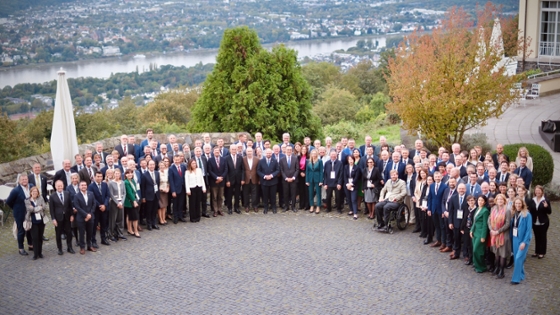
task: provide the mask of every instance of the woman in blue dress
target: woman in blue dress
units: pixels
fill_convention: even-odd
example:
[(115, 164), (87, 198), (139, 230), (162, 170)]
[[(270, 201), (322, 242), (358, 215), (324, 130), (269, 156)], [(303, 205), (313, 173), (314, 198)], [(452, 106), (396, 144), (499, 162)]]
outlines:
[(511, 227), (514, 259), (514, 268), (511, 283), (513, 285), (517, 285), (525, 278), (524, 265), (532, 235), (532, 216), (528, 211), (525, 202), (519, 197), (514, 199), (514, 207), (515, 213), (511, 223), (512, 229)]

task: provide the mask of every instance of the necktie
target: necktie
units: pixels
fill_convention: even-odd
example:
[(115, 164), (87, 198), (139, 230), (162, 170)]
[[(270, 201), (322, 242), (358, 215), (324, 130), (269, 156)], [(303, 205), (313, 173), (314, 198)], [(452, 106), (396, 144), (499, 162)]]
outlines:
[(197, 165), (201, 170), (204, 175), (204, 170), (202, 166), (202, 164), (199, 157), (198, 159), (197, 157)]
[(448, 196), (447, 201), (448, 203), (453, 194), (453, 190), (451, 190)]
[(504, 180), (505, 174), (503, 174), (502, 173), (500, 182), (504, 182)]
[(216, 159), (217, 166), (218, 170), (220, 167), (219, 158)]
[(524, 168), (520, 167), (519, 170), (519, 174), (517, 175), (521, 176), (522, 170)]
[(393, 170), (397, 170), (397, 168), (398, 164), (396, 162), (393, 166)]
[(232, 155), (233, 163), (235, 169), (236, 163), (236, 155)]
[(435, 194), (437, 195), (439, 187), (439, 183), (436, 183), (435, 190)]
[(290, 167), (291, 163), (290, 162), (291, 160), (289, 156), (287, 161), (288, 167)]
[(59, 193), (59, 197), (62, 203), (64, 203), (64, 201), (63, 194), (61, 193)]
[(41, 195), (41, 181), (39, 175), (35, 175), (36, 186), (39, 188), (39, 195)]
[(270, 159), (267, 158), (267, 166), (270, 166)]
[(419, 155), (419, 151), (417, 149), (416, 151), (416, 155)]
[(123, 149), (124, 155), (125, 156), (129, 155), (127, 153), (127, 146), (123, 145)]
[(97, 184), (98, 186), (98, 188), (101, 195), (102, 193), (101, 184)]
[(460, 208), (462, 206), (463, 198), (463, 196), (460, 196)]
[(155, 176), (153, 172), (149, 172), (151, 173), (151, 177), (153, 181), (154, 185), (156, 182)]
[(474, 187), (475, 189), (474, 185), (472, 186), (471, 187), (471, 195), (475, 194), (474, 193)]
[(180, 176), (181, 178), (182, 176), (182, 174), (181, 167), (177, 165), (175, 165), (177, 169)]
[(90, 176), (90, 180), (94, 181), (93, 180), (93, 174), (91, 168), (88, 168), (88, 171)]

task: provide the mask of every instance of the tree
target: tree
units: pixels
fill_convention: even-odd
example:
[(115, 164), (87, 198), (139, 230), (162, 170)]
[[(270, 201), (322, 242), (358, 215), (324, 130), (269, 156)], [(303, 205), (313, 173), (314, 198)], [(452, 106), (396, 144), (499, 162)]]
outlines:
[(2, 134), (2, 140), (0, 140), (0, 144), (2, 148), (0, 151), (0, 163), (11, 161), (19, 155), (19, 149), (23, 140), (21, 136), (16, 133), (17, 122), (11, 121), (7, 115), (1, 112), (0, 113), (0, 134)]
[(222, 39), (215, 67), (204, 83), (202, 92), (192, 111), (193, 118), (188, 125), (191, 132), (214, 131), (228, 132), (241, 131), (252, 133), (260, 131), (266, 137), (279, 140), (283, 132), (289, 132), (295, 140), (305, 136), (316, 137), (321, 136), (321, 127), (319, 119), (312, 112), (311, 100), (312, 90), (304, 78), (295, 51), (282, 45), (275, 46), (270, 53), (260, 45), (256, 32), (245, 26), (226, 30)]
[[(477, 126), (484, 125), (489, 118), (498, 117), (515, 101), (515, 96), (508, 91), (517, 78), (504, 75), (505, 65), (498, 66), (501, 57), (494, 46), (487, 44), (492, 30), (481, 26), (472, 29), (467, 13), (461, 9), (452, 8), (447, 14), (441, 28), (435, 29), (431, 35), (412, 34), (404, 42), (409, 44), (408, 48), (403, 42), (396, 51), (396, 57), (389, 61), (390, 75), (387, 80), (393, 102), (386, 106), (389, 110), (399, 115), (403, 122), (403, 126), (412, 134), (419, 130), (424, 137), (434, 140), (440, 146), (450, 147), (452, 143), (461, 142), (465, 132)], [(490, 21), (495, 10), (484, 8), (487, 13), (479, 16), (479, 25), (486, 25), (483, 21)]]
[(144, 121), (149, 126), (153, 128), (157, 123), (174, 124), (185, 127), (191, 118), (191, 110), (198, 98), (198, 93), (194, 90), (187, 93), (181, 89), (177, 89), (157, 96), (154, 101), (145, 107), (140, 117), (140, 121)]
[(321, 100), (314, 108), (315, 114), (316, 112), (323, 124), (332, 124), (342, 120), (350, 121), (354, 119), (359, 109), (359, 104), (356, 100), (356, 96), (349, 91), (332, 86), (330, 86), (321, 96)]

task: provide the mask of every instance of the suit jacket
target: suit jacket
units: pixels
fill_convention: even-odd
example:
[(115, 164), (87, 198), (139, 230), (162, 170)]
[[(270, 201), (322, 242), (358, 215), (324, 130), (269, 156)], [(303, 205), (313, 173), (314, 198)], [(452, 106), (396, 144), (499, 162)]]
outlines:
[[(552, 214), (551, 213), (551, 204), (549, 199), (545, 198), (537, 205), (536, 204), (533, 197), (529, 203), (528, 204), (528, 208), (530, 213), (531, 213), (533, 224), (536, 223), (537, 218), (538, 218), (540, 223), (545, 224), (545, 223), (549, 223), (549, 219), (548, 215)], [(544, 202), (545, 200), (548, 206), (549, 207), (544, 207)]]
[(376, 166), (379, 170), (380, 174), (386, 181), (390, 180), (390, 177), (385, 177), (385, 170), (388, 169), (389, 169), (389, 164), (391, 161), (392, 160), (387, 160), (387, 164), (384, 169), (384, 161), (381, 159), (379, 159), (379, 163), (374, 164), (376, 165)]
[(379, 192), (382, 188), (382, 183), (381, 185), (382, 177), (378, 168), (374, 166), (371, 173), (368, 178), (368, 169), (366, 168), (363, 169), (362, 172), (363, 185), (362, 186), (364, 190), (367, 189), (367, 181), (370, 181), (377, 190)]
[[(409, 158), (412, 158), (413, 159), (416, 154), (416, 149), (409, 149)], [(426, 149), (427, 151), (427, 155), (425, 156), (429, 156), (430, 155), (430, 151)]]
[[(161, 152), (154, 157), (154, 161), (156, 162), (156, 167), (160, 168), (159, 167), (159, 164), (165, 157), (169, 158), (171, 163), (173, 163), (173, 156), (167, 152), (164, 156)], [(186, 158), (188, 158), (187, 156)]]
[[(117, 169), (121, 170), (121, 173), (124, 177), (124, 172), (122, 167), (119, 165), (114, 163), (112, 169)], [(102, 173), (104, 178), (105, 178), (106, 172), (109, 168), (109, 167), (110, 166), (106, 165), (100, 170)]]
[[(160, 176), (159, 172), (154, 170), (154, 176), (156, 181), (154, 182), (149, 171), (145, 172), (142, 176), (141, 181), (141, 186), (140, 184), (141, 190), (142, 198), (148, 201), (154, 201), (159, 200), (159, 194)], [(154, 185), (158, 186), (158, 190), (154, 190)]]
[[(462, 227), (464, 219), (466, 222), (469, 212), (469, 206), (466, 199), (468, 195), (466, 193), (463, 197), (462, 204), (460, 204), (460, 197), (458, 193), (455, 193), (449, 203), (448, 211), (449, 215), (448, 220), (449, 224), (453, 224), (454, 228), (458, 229)], [(463, 211), (461, 217), (458, 216), (459, 211)]]
[(58, 192), (55, 191), (54, 193), (50, 195), (49, 202), (49, 208), (51, 219), (57, 221), (57, 223), (61, 223), (64, 221), (70, 221), (70, 218), (73, 214), (73, 210), (72, 201), (69, 191), (62, 191), (63, 197), (63, 201), (61, 201)]
[[(498, 184), (502, 182), (501, 179), (502, 174), (501, 170), (500, 172), (498, 172), (496, 177), (496, 181)], [(504, 180), (503, 182), (508, 183), (509, 177), (510, 176), (509, 172), (505, 172), (504, 176), (505, 174)]]
[(227, 157), (230, 153), (229, 154), (229, 149), (225, 148), (227, 147), (222, 147), (220, 150), (220, 156), (223, 157)]
[[(168, 178), (170, 187), (169, 192), (179, 194), (185, 191), (185, 177), (186, 169), (185, 165), (181, 164), (178, 166), (175, 164), (169, 166), (168, 173)], [(180, 168), (181, 174), (178, 173)]]
[(109, 202), (110, 196), (109, 192), (108, 185), (106, 182), (102, 181), (101, 184), (101, 192), (100, 192), (96, 182), (92, 182), (88, 187), (88, 191), (92, 193), (96, 201), (97, 207), (97, 208), (101, 206), (102, 205), (104, 205), (107, 211), (109, 208)]
[(456, 187), (450, 197), (449, 195), (451, 191), (451, 188), (448, 187), (444, 192), (444, 194), (442, 200), (442, 212), (449, 211), (449, 206), (451, 201), (453, 197), (454, 196), (458, 194)]
[(433, 214), (431, 215), (437, 214), (441, 215), (443, 213), (442, 208), (442, 201), (444, 197), (444, 193), (447, 188), (447, 186), (442, 182), (440, 182), (439, 188), (437, 192), (437, 195), (435, 189), (436, 184), (435, 182), (430, 185), (428, 197), (427, 202), (428, 210), (433, 212)]
[[(495, 153), (491, 155), (493, 156), (492, 157), (493, 163), (496, 169), (499, 169), (498, 156), (498, 155), (499, 154)], [(508, 156), (504, 154), (505, 157), (509, 164), (509, 160), (510, 161)]]
[(283, 183), (288, 178), (295, 178), (296, 183), (299, 177), (299, 160), (296, 156), (292, 155), (290, 159), (290, 165), (288, 165), (287, 160), (287, 156), (282, 157), (279, 162), (280, 171), (281, 171)]
[[(116, 146), (115, 145), (115, 149), (119, 154), (119, 161), (124, 155), (124, 151), (123, 146), (124, 145), (120, 144)], [(131, 144), (127, 144), (126, 146), (127, 150), (127, 154), (131, 154), (133, 155), (135, 154), (135, 150), (133, 145)]]
[(240, 185), (242, 180), (243, 182), (245, 177), (244, 170), (243, 159), (242, 155), (236, 154), (236, 162), (234, 166), (233, 157), (230, 153), (225, 159), (227, 164), (227, 169), (228, 171), (225, 180), (226, 182), (230, 182), (231, 185)]
[[(324, 173), (323, 176), (323, 185), (330, 186), (334, 187), (334, 186), (343, 184), (343, 166), (341, 161), (335, 159), (334, 166), (332, 161), (330, 159), (323, 164)], [(334, 178), (331, 178), (331, 172), (334, 172)]]
[(312, 164), (310, 159), (307, 161), (306, 165), (306, 169), (305, 173), (306, 173), (305, 179), (306, 183), (312, 185), (316, 185), (320, 183), (323, 183), (323, 161), (320, 159), (318, 159), (317, 162)]
[[(40, 174), (39, 177), (40, 175), (41, 187), (41, 195), (43, 198), (45, 202), (48, 202), (47, 180), (46, 177), (44, 175)], [(38, 186), (35, 179), (35, 174), (30, 174), (29, 176), (28, 174), (28, 179), (29, 183), (33, 184), (33, 186)]]
[(245, 184), (259, 184), (260, 180), (257, 171), (259, 160), (256, 156), (253, 156), (251, 169), (249, 169), (248, 158), (246, 157), (243, 158), (244, 178)]
[[(359, 149), (360, 153), (360, 154), (363, 158), (364, 155), (365, 157), (366, 151), (367, 146), (364, 144), (365, 145), (361, 145)], [(375, 152), (375, 147), (373, 144), (369, 146), (373, 148), (373, 150), (374, 154)]]
[[(13, 188), (6, 200), (6, 204), (12, 209), (14, 218), (18, 219), (23, 221), (26, 215), (26, 211), (25, 200), (27, 199), (24, 191), (22, 187), (19, 185)], [(29, 189), (34, 186), (30, 185), (32, 184), (27, 184)]]
[(461, 165), (460, 167), (459, 165), (460, 177), (462, 178), (468, 175), (467, 170), (465, 166)]
[[(270, 159), (270, 165), (267, 164), (267, 159), (263, 157), (259, 162), (257, 166), (257, 172), (261, 185), (266, 186), (272, 186), (278, 184), (278, 176), (280, 172), (278, 161), (273, 158)], [(271, 175), (274, 177), (269, 180), (265, 180), (264, 177), (266, 175)]]
[(471, 228), (471, 232), (473, 233), (473, 238), (479, 239), (480, 238), (487, 238), (488, 232), (489, 231), (488, 226), (488, 219), (490, 212), (486, 207), (478, 208), (473, 212), (473, 224)]
[(533, 176), (533, 173), (528, 169), (530, 168), (524, 167), (522, 170), (519, 166), (514, 172), (515, 175), (516, 173), (520, 177), (524, 179), (524, 186), (528, 191), (531, 184)]
[(404, 180), (407, 185), (408, 186), (409, 186), (407, 190), (410, 197), (414, 197), (414, 193), (416, 188), (416, 184), (417, 174), (415, 173), (414, 172), (411, 176), (410, 184), (408, 181), (408, 175), (405, 174), (405, 178)]
[(64, 188), (65, 190), (69, 183), (68, 184), (66, 174), (64, 170), (65, 169), (60, 169), (60, 170), (56, 172), (54, 177), (53, 180), (53, 185), (54, 183), (55, 185), (56, 181), (61, 180), (64, 186)]
[(73, 185), (69, 185), (65, 190), (66, 191), (69, 193), (70, 199), (72, 202), (73, 203), (75, 195), (80, 192), (79, 191), (78, 185), (75, 189)]
[(350, 171), (350, 167), (351, 166), (347, 165), (342, 169), (344, 169), (343, 176), (343, 184), (345, 185), (349, 183), (350, 183), (350, 179), (352, 179), (352, 183), (355, 187), (357, 190), (362, 175), (361, 170), (358, 165), (353, 165), (351, 173)]
[[(217, 162), (217, 160), (214, 156), (208, 160), (208, 165), (209, 181), (210, 187), (225, 187), (226, 178), (228, 173), (228, 169), (227, 165), (226, 158), (222, 157), (219, 158), (219, 168)], [(222, 177), (223, 181), (219, 183), (215, 183), (218, 177)]]
[[(70, 170), (70, 171), (74, 173), (78, 173), (79, 172), (78, 165), (73, 165)], [(82, 169), (83, 168), (86, 166), (82, 163), (81, 167), (82, 165)]]
[[(89, 187), (90, 183), (91, 184), (90, 174), (88, 173), (88, 169), (85, 167), (78, 173), (80, 177), (80, 181), (85, 181)], [(97, 170), (92, 164), (91, 168), (93, 177), (95, 177), (95, 174)]]
[(471, 186), (472, 186), (470, 182), (466, 184), (466, 190), (467, 188), (466, 194), (468, 195), (472, 195), (476, 198), (482, 194), (482, 191), (480, 186), (478, 183), (474, 185), (474, 191), (475, 192), (471, 193)]
[[(397, 166), (398, 175), (399, 179), (406, 181), (406, 176), (405, 171), (406, 165), (402, 163), (399, 162)], [(387, 163), (387, 167), (385, 169), (385, 177), (386, 181), (389, 181), (390, 179), (390, 172), (393, 168), (394, 163), (393, 162), (392, 160)]]
[(489, 175), (485, 174), (481, 177), (477, 175), (477, 182), (480, 186), (483, 182), (489, 182), (488, 176)]
[(90, 220), (94, 220), (95, 211), (99, 205), (98, 205), (92, 192), (90, 191), (85, 191), (88, 197), (87, 204), (81, 191), (74, 196), (73, 205), (76, 210), (77, 210), (76, 219), (81, 222), (85, 220), (88, 213), (92, 216)]

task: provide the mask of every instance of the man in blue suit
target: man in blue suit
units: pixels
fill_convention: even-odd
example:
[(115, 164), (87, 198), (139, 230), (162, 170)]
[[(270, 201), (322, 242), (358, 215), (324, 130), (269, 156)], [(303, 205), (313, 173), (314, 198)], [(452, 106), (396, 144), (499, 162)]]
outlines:
[(94, 228), (92, 232), (91, 242), (91, 246), (97, 249), (98, 245), (96, 241), (96, 228), (99, 223), (100, 226), (101, 243), (105, 245), (110, 245), (107, 240), (109, 209), (109, 199), (110, 199), (108, 186), (106, 182), (103, 181), (103, 176), (100, 170), (95, 173), (94, 181), (89, 185), (88, 189), (93, 195), (96, 201), (97, 206), (96, 206), (94, 215), (93, 224)]
[(365, 144), (361, 146), (360, 146), (359, 150), (362, 157), (367, 154), (367, 148), (373, 148), (372, 155), (375, 150), (375, 146), (372, 144), (372, 140), (371, 136), (367, 135), (365, 138)]
[(28, 255), (24, 248), (23, 242), (25, 235), (27, 238), (28, 246), (32, 246), (32, 242), (31, 231), (25, 231), (23, 227), (23, 223), (25, 219), (26, 212), (25, 199), (27, 199), (29, 195), (29, 189), (33, 186), (28, 184), (28, 176), (25, 174), (19, 174), (19, 185), (12, 190), (7, 198), (6, 203), (12, 210), (13, 216), (17, 226), (17, 237), (19, 253), (22, 255)]
[(178, 221), (185, 222), (187, 221), (183, 218), (183, 214), (186, 209), (185, 199), (186, 201), (186, 192), (184, 174), (185, 176), (186, 169), (185, 165), (181, 163), (183, 156), (182, 152), (173, 157), (174, 164), (169, 167), (168, 175), (170, 188), (169, 191), (173, 199), (173, 223), (177, 224)]
[(477, 177), (476, 173), (472, 173), (470, 174), (469, 175), (469, 182), (466, 186), (466, 194), (468, 195), (472, 195), (476, 198), (482, 194), (481, 186), (479, 185), (477, 181), (478, 177)]
[(214, 156), (209, 159), (207, 164), (209, 176), (208, 180), (210, 185), (212, 202), (214, 208), (214, 212), (213, 216), (215, 217), (218, 215), (223, 215), (221, 211), (223, 203), (223, 198), (225, 183), (226, 178), (228, 173), (228, 169), (225, 157), (221, 157), (222, 148), (217, 145), (213, 149)]
[(326, 197), (327, 213), (332, 210), (332, 195), (334, 191), (337, 206), (337, 211), (342, 214), (343, 201), (342, 203), (341, 192), (343, 181), (343, 169), (342, 162), (337, 159), (337, 153), (334, 149), (330, 153), (330, 160), (324, 163), (323, 186), (326, 190)]
[[(443, 217), (442, 204), (444, 193), (447, 187), (442, 181), (442, 174), (438, 170), (434, 174), (434, 180), (435, 182), (430, 185), (430, 190), (427, 201), (427, 213), (432, 219), (435, 231), (436, 237), (436, 241), (430, 247), (436, 247), (440, 246), (440, 250), (445, 249), (445, 244), (441, 241), (445, 236), (445, 225)], [(442, 241), (445, 242), (445, 239)]]
[(385, 174), (384, 178), (389, 180), (390, 176), (389, 172), (392, 170), (397, 170), (399, 179), (406, 181), (406, 176), (405, 171), (406, 165), (401, 162), (401, 158), (399, 153), (397, 152), (393, 152), (392, 156), (392, 160), (388, 162), (388, 163), (384, 170)]
[(141, 183), (140, 188), (141, 186), (142, 203), (146, 203), (145, 208), (146, 223), (147, 229), (151, 231), (153, 227), (153, 229), (159, 230), (156, 219), (157, 210), (159, 207), (159, 191), (160, 179), (159, 172), (155, 172), (155, 161), (150, 160), (148, 164), (148, 171), (142, 175)]
[(520, 166), (514, 171), (514, 174), (516, 174), (520, 177), (523, 178), (525, 187), (528, 191), (531, 184), (533, 176), (532, 172), (526, 166), (527, 158), (525, 157), (520, 157), (519, 162)]
[(260, 160), (257, 166), (257, 175), (259, 176), (263, 194), (263, 205), (264, 209), (263, 213), (266, 214), (269, 208), (269, 200), (270, 202), (270, 206), (272, 209), (273, 213), (277, 213), (276, 196), (276, 190), (278, 183), (278, 176), (280, 173), (279, 164), (277, 160), (273, 158), (272, 149), (265, 149), (265, 158)]
[[(80, 254), (84, 255), (86, 246), (88, 251), (96, 252), (95, 248), (91, 246), (92, 233), (94, 228), (93, 223), (95, 214), (95, 210), (98, 205), (94, 197), (93, 193), (87, 190), (87, 184), (84, 180), (79, 183), (80, 192), (75, 194), (73, 204), (75, 209), (77, 210), (76, 219), (79, 231), (79, 236)], [(85, 239), (83, 238), (85, 233)]]

